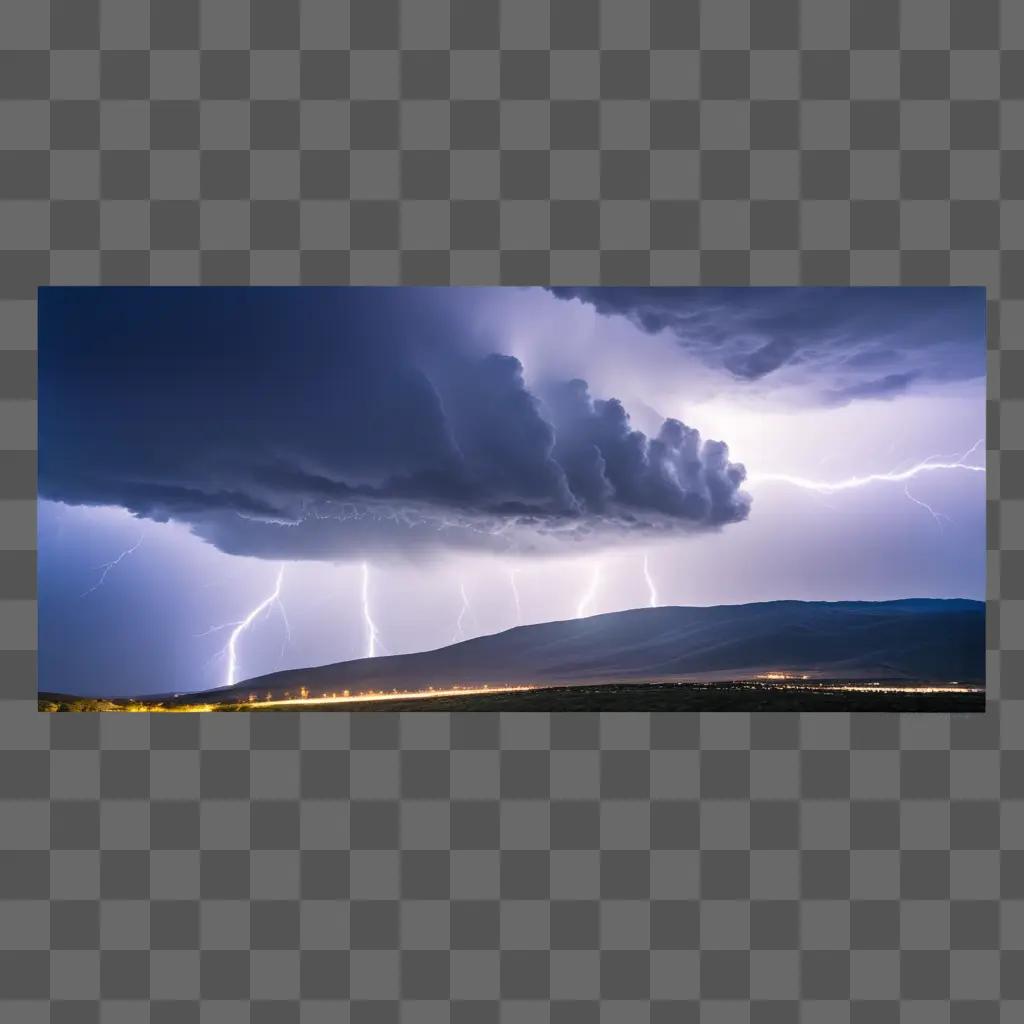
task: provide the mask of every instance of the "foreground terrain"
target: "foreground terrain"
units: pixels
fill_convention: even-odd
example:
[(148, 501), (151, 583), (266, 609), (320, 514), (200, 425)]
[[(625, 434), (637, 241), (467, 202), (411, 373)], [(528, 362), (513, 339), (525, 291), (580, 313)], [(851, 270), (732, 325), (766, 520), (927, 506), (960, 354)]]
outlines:
[(975, 687), (883, 682), (877, 685), (839, 681), (807, 683), (782, 683), (746, 680), (711, 683), (638, 683), (541, 687), (500, 692), (423, 695), (371, 696), (321, 700), (314, 698), (255, 703), (228, 697), (218, 702), (188, 703), (185, 699), (161, 701), (96, 700), (53, 694), (40, 694), (39, 707), (44, 711), (298, 711), (563, 712), (691, 712), (698, 711), (771, 712), (984, 712), (985, 690)]

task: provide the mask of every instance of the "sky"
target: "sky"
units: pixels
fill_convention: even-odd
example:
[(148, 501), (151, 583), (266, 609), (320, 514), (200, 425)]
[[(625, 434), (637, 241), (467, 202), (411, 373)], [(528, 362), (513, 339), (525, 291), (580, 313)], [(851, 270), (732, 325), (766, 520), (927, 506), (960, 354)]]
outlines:
[(656, 604), (705, 605), (784, 599), (847, 600), (984, 596), (985, 301), (983, 289), (437, 288), (42, 288), (39, 321), (39, 513), (40, 689), (87, 694), (184, 692), (225, 685), (279, 669), (429, 649), (513, 626)]

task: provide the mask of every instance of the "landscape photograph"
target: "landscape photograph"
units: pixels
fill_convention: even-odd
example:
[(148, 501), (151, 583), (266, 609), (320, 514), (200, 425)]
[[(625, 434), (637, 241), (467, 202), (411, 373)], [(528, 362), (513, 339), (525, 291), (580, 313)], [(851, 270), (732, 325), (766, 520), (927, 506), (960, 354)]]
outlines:
[(985, 710), (985, 445), (986, 300), (981, 288), (381, 287), (45, 287), (38, 292), (38, 707), (43, 712), (468, 711), (702, 711), (977, 712)]

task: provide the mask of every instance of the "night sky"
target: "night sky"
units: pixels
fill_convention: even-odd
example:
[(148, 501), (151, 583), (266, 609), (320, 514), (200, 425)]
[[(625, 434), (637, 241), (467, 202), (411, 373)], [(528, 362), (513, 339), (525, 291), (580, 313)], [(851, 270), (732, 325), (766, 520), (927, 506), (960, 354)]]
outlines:
[(181, 692), (202, 689), (284, 668), (426, 649), (516, 625), (646, 605), (984, 595), (984, 472), (984, 443), (985, 303), (982, 289), (397, 289), (45, 288), (39, 304), (40, 689), (90, 694)]

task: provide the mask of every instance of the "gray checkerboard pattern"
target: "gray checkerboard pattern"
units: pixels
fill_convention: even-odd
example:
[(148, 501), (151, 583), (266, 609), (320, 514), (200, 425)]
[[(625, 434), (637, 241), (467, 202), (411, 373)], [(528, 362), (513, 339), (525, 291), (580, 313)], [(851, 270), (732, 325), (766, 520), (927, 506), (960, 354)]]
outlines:
[[(1013, 0), (255, 0), (3, 0), (0, 12), (0, 320), (0, 972), (0, 1017), (15, 1024), (437, 1022), (974, 1024), (1024, 1020), (1024, 158), (1024, 5)], [(35, 288), (43, 284), (474, 283), (986, 285), (990, 300), (989, 478), (989, 711), (982, 716), (768, 715), (37, 715), (35, 695)]]

